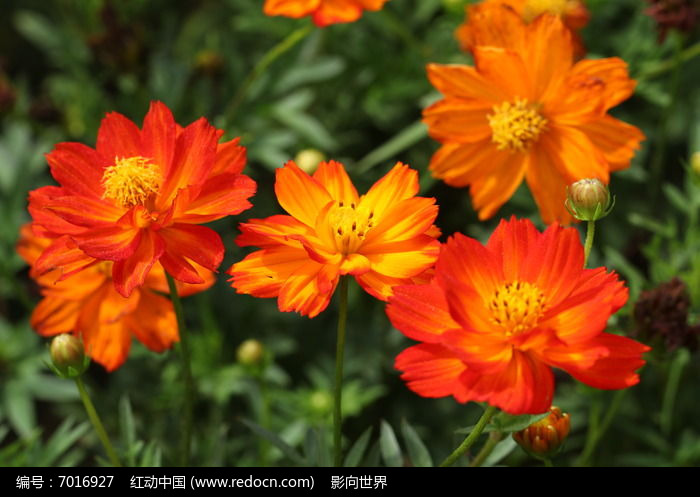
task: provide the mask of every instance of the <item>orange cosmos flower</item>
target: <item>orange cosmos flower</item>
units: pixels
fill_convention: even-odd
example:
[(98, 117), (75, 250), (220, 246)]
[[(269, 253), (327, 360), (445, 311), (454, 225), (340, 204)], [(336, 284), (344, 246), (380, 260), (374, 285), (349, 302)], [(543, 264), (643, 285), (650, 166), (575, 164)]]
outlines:
[(459, 402), (476, 401), (486, 402), (512, 414), (543, 413), (550, 407), (554, 390), (552, 367), (563, 369), (580, 381), (597, 388), (620, 389), (636, 384), (639, 379), (635, 371), (643, 365), (642, 354), (651, 349), (630, 339), (604, 332), (608, 318), (627, 301), (627, 291), (615, 273), (606, 273), (605, 268), (583, 269), (584, 252), (576, 230), (553, 225), (541, 234), (529, 220), (502, 221), (485, 246), (458, 233), (444, 245), (437, 262), (435, 279), (428, 285), (396, 286), (386, 311), (394, 326), (408, 337), (423, 342), (404, 351), (397, 357), (395, 365), (410, 389), (425, 397), (454, 396)]
[[(453, 186), (469, 186), (474, 207), (478, 210), (480, 219), (489, 218), (509, 199), (525, 177), (545, 223), (570, 223), (572, 219), (565, 208), (566, 186), (582, 178), (597, 178), (607, 185), (610, 172), (626, 168), (644, 136), (639, 129), (609, 116), (606, 111), (628, 98), (633, 92), (636, 83), (628, 77), (626, 64), (619, 58), (586, 60), (573, 64), (571, 37), (558, 18), (543, 14), (522, 30), (518, 50), (479, 46), (474, 49), (475, 66), (429, 64), (427, 68), (430, 81), (446, 97), (424, 110), (423, 116), (432, 137), (443, 144), (432, 158), (430, 168), (434, 176)], [(503, 7), (504, 19), (515, 14)]]
[(321, 28), (331, 24), (353, 22), (359, 19), (362, 15), (363, 10), (379, 11), (388, 0), (266, 0), (263, 8), (266, 15), (271, 16), (284, 16), (294, 18), (299, 18), (311, 15), (313, 22)]
[[(18, 252), (32, 268), (30, 274), (40, 286), (43, 297), (31, 316), (31, 325), (41, 336), (52, 336), (64, 333), (72, 333), (82, 338), (88, 355), (111, 372), (121, 366), (128, 356), (132, 338), (136, 338), (152, 351), (162, 352), (179, 339), (176, 319), (172, 303), (157, 292), (168, 293), (168, 287), (163, 269), (157, 264), (148, 275), (143, 286), (134, 290), (128, 298), (123, 297), (115, 291), (111, 276), (113, 263), (109, 261), (94, 261), (88, 269), (77, 274), (69, 280), (60, 280), (60, 270), (39, 274), (34, 265), (40, 255), (51, 243), (50, 239), (36, 236), (29, 224), (21, 228), (21, 237), (17, 247)], [(198, 266), (205, 283), (197, 285), (178, 284), (179, 294), (184, 296), (208, 289), (214, 282), (213, 273)]]
[(434, 198), (415, 197), (419, 189), (417, 172), (399, 163), (364, 195), (359, 196), (342, 164), (334, 161), (322, 162), (312, 177), (306, 174), (292, 160), (276, 171), (275, 191), (280, 204), (291, 215), (278, 215), (241, 224), (242, 233), (235, 242), (241, 246), (257, 246), (263, 249), (252, 253), (229, 269), (232, 285), (238, 292), (261, 297), (277, 297), (280, 311), (295, 311), (313, 318), (326, 308), (341, 275), (351, 274), (368, 293), (385, 301), (390, 294), (392, 285), (411, 283), (434, 264), (439, 248), (439, 232), (433, 224), (438, 211)]
[[(574, 45), (574, 52), (577, 57), (583, 57), (585, 53), (585, 48), (578, 31), (586, 25), (591, 17), (582, 0), (485, 0), (478, 4), (465, 7), (466, 21), (456, 30), (455, 34), (463, 50), (471, 52), (475, 46), (482, 45), (514, 48), (508, 45), (516, 37), (515, 33), (521, 30), (522, 21), (529, 23), (542, 14), (550, 14), (560, 17), (564, 24), (569, 29)], [(511, 24), (506, 31), (501, 30), (502, 22), (494, 19), (503, 15), (503, 7), (515, 14), (510, 20)]]
[(61, 267), (64, 278), (98, 261), (112, 261), (112, 279), (116, 289), (122, 296), (129, 297), (134, 289), (144, 283), (156, 261), (174, 278), (184, 283), (201, 284), (205, 281), (192, 262), (214, 272), (223, 258), (224, 247), (217, 232), (198, 225), (240, 212), (252, 206), (247, 199), (255, 193), (255, 183), (241, 172), (245, 163), (245, 150), (236, 139), (218, 144), (223, 131), (215, 129), (202, 118), (184, 128), (176, 124), (169, 109), (161, 102), (153, 102), (141, 129), (121, 114), (111, 113), (104, 118), (98, 133), (96, 150), (78, 143), (59, 143), (47, 157), (52, 174), (61, 187), (47, 186), (30, 193), (30, 211), (37, 231), (55, 240), (35, 263), (40, 273)]

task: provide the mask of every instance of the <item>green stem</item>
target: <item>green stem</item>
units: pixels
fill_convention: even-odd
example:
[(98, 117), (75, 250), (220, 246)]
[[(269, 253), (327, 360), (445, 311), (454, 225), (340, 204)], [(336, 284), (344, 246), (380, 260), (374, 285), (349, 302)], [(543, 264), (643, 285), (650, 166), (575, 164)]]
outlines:
[(669, 105), (664, 108), (659, 123), (657, 133), (657, 141), (651, 161), (650, 168), (649, 184), (651, 188), (650, 202), (653, 204), (660, 190), (659, 186), (661, 179), (668, 139), (668, 123), (675, 110), (680, 82), (680, 76), (682, 64), (682, 58), (684, 38), (679, 33), (675, 33), (675, 49), (674, 56), (672, 60), (672, 72), (669, 92), (671, 99)]
[(112, 445), (104, 427), (86, 389), (81, 376), (76, 376), (75, 381), (82, 401), (88, 416), (105, 450), (112, 465), (116, 467), (123, 467)]
[(589, 257), (592, 247), (595, 234), (595, 221), (587, 221), (587, 231), (584, 248), (584, 269), (587, 265)]
[[(264, 373), (261, 373), (259, 380), (259, 387), (261, 397), (259, 425), (268, 430), (270, 425), (269, 420), (269, 400), (267, 383), (264, 377)], [(266, 467), (268, 463), (268, 441), (263, 437), (259, 437), (259, 459), (261, 467)]]
[(343, 360), (345, 344), (347, 313), (348, 281), (348, 276), (341, 277), (339, 294), (340, 302), (337, 332), (336, 360), (335, 375), (334, 398), (333, 423), (334, 443), (334, 466), (339, 468), (342, 464), (341, 436), (342, 414), (342, 408), (341, 410), (342, 397)]
[(189, 466), (193, 419), (193, 408), (195, 393), (194, 382), (191, 369), (191, 362), (188, 336), (184, 321), (184, 316), (181, 301), (177, 289), (175, 281), (170, 274), (166, 273), (166, 277), (170, 292), (170, 296), (175, 312), (178, 326), (179, 342), (179, 347), (182, 363), (185, 381), (185, 402), (183, 416), (183, 430), (181, 446), (181, 466)]
[(681, 347), (676, 353), (670, 364), (670, 369), (664, 391), (660, 419), (660, 424), (663, 435), (669, 436), (671, 432), (675, 400), (677, 396), (683, 371), (689, 363), (691, 359), (689, 350)]
[(592, 404), (589, 422), (588, 436), (582, 453), (577, 462), (576, 466), (588, 466), (600, 440), (602, 439), (612, 423), (626, 393), (628, 389), (624, 389), (616, 391), (602, 421), (599, 422), (600, 412), (600, 403), (596, 401)]
[(468, 450), (478, 438), (481, 434), (490, 420), (496, 413), (498, 409), (493, 406), (488, 406), (472, 431), (468, 435), (459, 447), (440, 464), (440, 467), (445, 467), (450, 466)]
[(492, 452), (495, 447), (502, 441), (503, 437), (503, 433), (498, 431), (494, 431), (489, 434), (487, 441), (473, 460), (469, 465), (471, 467), (480, 467), (485, 461)]
[(669, 60), (662, 61), (655, 64), (648, 69), (642, 72), (635, 78), (638, 83), (642, 81), (652, 79), (674, 69), (679, 63), (684, 63), (700, 55), (700, 42), (698, 42), (675, 55)]
[(248, 91), (253, 84), (266, 70), (273, 62), (286, 52), (292, 48), (312, 31), (314, 26), (313, 24), (306, 24), (291, 33), (284, 39), (276, 45), (271, 48), (258, 62), (244, 80), (236, 92), (229, 105), (225, 113), (228, 122), (232, 123), (239, 107), (242, 103)]

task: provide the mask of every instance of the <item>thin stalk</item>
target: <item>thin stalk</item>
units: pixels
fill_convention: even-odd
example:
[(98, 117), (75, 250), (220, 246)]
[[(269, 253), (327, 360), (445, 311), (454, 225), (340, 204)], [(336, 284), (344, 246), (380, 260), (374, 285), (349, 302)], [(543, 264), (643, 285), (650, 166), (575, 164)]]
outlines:
[(282, 55), (292, 48), (313, 30), (313, 24), (306, 24), (291, 33), (279, 43), (271, 48), (258, 62), (246, 77), (236, 92), (229, 105), (225, 113), (228, 123), (232, 122), (249, 89), (253, 84), (266, 70), (270, 65)]
[(468, 435), (459, 447), (440, 464), (440, 467), (446, 467), (450, 466), (455, 462), (471, 447), (481, 434), (491, 419), (496, 413), (498, 409), (493, 406), (489, 406), (484, 412), (472, 431)]
[(116, 467), (123, 467), (112, 445), (104, 427), (84, 384), (81, 376), (76, 376), (75, 381), (82, 401), (88, 416), (105, 450), (112, 465)]
[(677, 56), (675, 53), (671, 59), (662, 61), (655, 64), (639, 74), (635, 79), (638, 83), (642, 81), (652, 79), (674, 69), (679, 63), (684, 63), (700, 55), (700, 41), (683, 50)]
[(587, 231), (584, 248), (584, 269), (587, 265), (589, 257), (592, 247), (595, 234), (595, 221), (591, 220), (587, 222)]
[(341, 432), (342, 418), (342, 411), (341, 407), (342, 399), (343, 359), (344, 353), (346, 332), (347, 310), (348, 284), (348, 276), (341, 277), (339, 295), (340, 300), (337, 333), (336, 360), (335, 375), (334, 398), (333, 423), (334, 443), (334, 466), (339, 468), (342, 464)]
[(674, 407), (684, 369), (689, 363), (691, 359), (689, 350), (683, 348), (679, 348), (671, 362), (670, 369), (665, 386), (664, 391), (660, 419), (660, 425), (663, 434), (667, 436), (671, 434)]
[(184, 321), (184, 316), (181, 301), (177, 289), (175, 281), (170, 274), (166, 273), (166, 277), (170, 292), (170, 296), (175, 312), (178, 326), (179, 342), (179, 348), (182, 361), (183, 370), (185, 381), (185, 400), (183, 416), (183, 431), (181, 445), (181, 466), (189, 466), (190, 460), (190, 451), (192, 434), (193, 418), (193, 408), (195, 393), (194, 382), (191, 369), (191, 362), (188, 336)]
[(609, 428), (617, 413), (624, 397), (628, 389), (623, 389), (616, 391), (602, 421), (600, 421), (600, 403), (596, 402), (592, 405), (590, 417), (588, 434), (585, 446), (577, 462), (576, 466), (588, 466), (600, 440), (601, 440)]
[(487, 441), (473, 460), (469, 465), (469, 467), (480, 467), (486, 460), (493, 450), (503, 439), (503, 433), (499, 431), (494, 431), (489, 434)]
[(668, 123), (675, 110), (678, 99), (678, 93), (680, 82), (684, 37), (676, 32), (675, 43), (675, 50), (674, 54), (670, 86), (670, 102), (668, 106), (664, 108), (658, 125), (657, 134), (658, 138), (650, 166), (649, 186), (652, 188), (650, 197), (652, 205), (660, 190), (659, 188), (668, 140)]

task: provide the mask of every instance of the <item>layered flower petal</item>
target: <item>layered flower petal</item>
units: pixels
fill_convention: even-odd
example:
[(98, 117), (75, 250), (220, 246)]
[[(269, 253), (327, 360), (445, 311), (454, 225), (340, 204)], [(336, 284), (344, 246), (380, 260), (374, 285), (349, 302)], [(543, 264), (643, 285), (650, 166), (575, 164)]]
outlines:
[(266, 0), (263, 9), (264, 13), (269, 16), (282, 16), (294, 18), (304, 17), (310, 15), (317, 26), (322, 27), (337, 23), (346, 23), (355, 21), (361, 17), (364, 10), (376, 11), (381, 9), (387, 0)]
[(423, 342), (404, 351), (395, 362), (410, 389), (425, 397), (452, 396), (460, 402), (473, 401), (486, 402), (512, 414), (541, 413), (549, 408), (555, 390), (551, 366), (563, 369), (579, 380), (598, 388), (625, 388), (638, 382), (636, 370), (643, 365), (642, 355), (649, 348), (632, 340), (604, 332), (608, 318), (624, 304), (628, 294), (615, 274), (599, 269), (583, 269), (583, 250), (576, 229), (551, 226), (543, 233), (538, 232), (530, 221), (511, 219), (500, 224), (485, 246), (460, 234), (451, 237), (441, 251), (436, 266), (434, 279), (428, 283), (396, 287), (387, 307), (387, 314), (393, 325), (408, 337)]
[(113, 262), (113, 282), (124, 297), (143, 284), (157, 262), (174, 278), (188, 284), (205, 284), (207, 280), (201, 276), (195, 265), (215, 271), (223, 256), (223, 245), (216, 232), (196, 225), (239, 213), (252, 206), (248, 200), (256, 191), (255, 182), (241, 173), (247, 156), (238, 138), (219, 144), (223, 131), (215, 128), (202, 118), (185, 127), (179, 126), (168, 108), (160, 102), (152, 102), (141, 128), (119, 113), (110, 113), (102, 120), (95, 149), (76, 143), (60, 143), (47, 157), (53, 175), (61, 187), (44, 187), (30, 193), (30, 211), (35, 232), (58, 241), (47, 247), (37, 263), (38, 272), (58, 270), (61, 278), (70, 277), (92, 265), (107, 261)]
[(291, 161), (276, 172), (275, 190), (281, 205), (290, 215), (278, 215), (241, 224), (242, 233), (235, 242), (241, 246), (256, 246), (262, 249), (249, 255), (229, 269), (232, 285), (238, 292), (261, 297), (278, 297), (279, 310), (294, 311), (313, 317), (326, 308), (341, 275), (352, 275), (368, 293), (385, 301), (391, 294), (392, 286), (412, 283), (432, 266), (439, 252), (439, 244), (435, 238), (441, 234), (433, 223), (438, 213), (434, 199), (416, 197), (419, 188), (417, 172), (399, 162), (364, 195), (359, 196), (342, 165), (334, 160), (322, 163), (312, 178)]
[(434, 176), (455, 187), (469, 187), (473, 205), (481, 219), (489, 218), (513, 195), (524, 178), (528, 184), (545, 223), (569, 223), (574, 221), (563, 205), (567, 185), (584, 178), (596, 178), (607, 184), (611, 172), (627, 167), (643, 135), (637, 128), (610, 118), (605, 112), (630, 96), (636, 83), (629, 78), (625, 62), (616, 58), (574, 62), (575, 37), (565, 25), (567, 18), (578, 27), (586, 21), (587, 13), (578, 1), (546, 3), (530, 0), (489, 0), (468, 8), (469, 22), (458, 31), (464, 46), (473, 53), (475, 66), (427, 64), (428, 79), (445, 97), (424, 109), (423, 117), (430, 135), (443, 145), (433, 156), (429, 167)]

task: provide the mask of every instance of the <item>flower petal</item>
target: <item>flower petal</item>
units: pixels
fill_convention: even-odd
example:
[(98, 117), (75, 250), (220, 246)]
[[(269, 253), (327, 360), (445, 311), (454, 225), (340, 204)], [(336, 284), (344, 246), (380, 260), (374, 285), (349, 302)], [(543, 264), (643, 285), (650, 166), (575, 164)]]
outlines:
[(441, 142), (450, 141), (450, 142), (467, 143), (480, 141), (491, 137), (492, 131), (487, 118), (493, 107), (492, 103), (479, 100), (468, 100), (457, 98), (449, 98), (438, 101), (423, 110), (423, 122), (429, 127), (428, 132), (432, 138)]
[(426, 68), (429, 80), (435, 88), (447, 97), (454, 97), (472, 100), (484, 100), (493, 105), (507, 99), (508, 95), (481, 74), (476, 68), (464, 65), (450, 64), (452, 65), (428, 64)]
[(360, 200), (360, 207), (374, 213), (377, 220), (380, 220), (391, 207), (401, 201), (415, 196), (419, 190), (418, 174), (416, 170), (410, 169), (407, 165), (397, 162), (391, 170), (385, 176), (378, 180)]
[(600, 119), (584, 123), (578, 127), (590, 140), (597, 149), (601, 151), (609, 165), (611, 171), (626, 169), (635, 153), (640, 147), (640, 142), (646, 138), (640, 129), (607, 115)]
[(386, 308), (387, 315), (395, 328), (411, 339), (423, 341), (429, 343), (436, 343), (441, 341), (441, 335), (450, 330), (460, 328), (459, 324), (451, 318), (443, 289), (433, 280), (429, 285), (411, 285), (397, 286), (393, 288), (393, 293)]
[(109, 165), (101, 155), (91, 148), (79, 143), (58, 143), (53, 151), (46, 155), (52, 175), (61, 186), (69, 193), (91, 198), (101, 198), (103, 191), (102, 180), (104, 167)]
[(103, 118), (98, 131), (96, 150), (101, 157), (106, 166), (112, 165), (117, 158), (125, 158), (142, 156), (142, 149), (141, 134), (138, 128), (133, 122), (123, 115), (117, 112), (110, 112)]
[(212, 271), (216, 271), (221, 263), (224, 253), (224, 246), (218, 233), (204, 226), (177, 223), (169, 227), (158, 231), (158, 235), (162, 238), (165, 244), (165, 252), (189, 259)]
[(172, 303), (166, 298), (149, 291), (142, 291), (138, 307), (127, 317), (126, 326), (142, 344), (154, 352), (161, 352), (171, 347), (175, 342), (179, 341), (177, 322)]
[(454, 356), (453, 352), (438, 344), (422, 344), (408, 348), (398, 355), (395, 361), (395, 368), (403, 372), (401, 378), (406, 381), (409, 389), (424, 397), (437, 398), (452, 395), (462, 402), (468, 401), (464, 386), (460, 378), (466, 369), (464, 363)]
[(275, 193), (280, 204), (290, 215), (310, 227), (315, 227), (317, 216), (323, 207), (333, 200), (327, 191), (317, 180), (312, 178), (300, 169), (293, 161), (289, 161), (283, 167), (276, 170)]
[(161, 102), (151, 102), (149, 110), (144, 119), (142, 135), (142, 147), (144, 156), (152, 159), (152, 163), (158, 165), (164, 178), (170, 170), (174, 157), (177, 131), (175, 121), (170, 109)]
[(151, 268), (163, 253), (165, 246), (159, 235), (149, 230), (142, 230), (142, 235), (138, 247), (128, 258), (119, 260), (114, 263), (112, 271), (112, 276), (115, 288), (125, 298), (130, 296), (134, 288), (142, 286)]
[(343, 165), (335, 161), (331, 160), (327, 162), (321, 162), (313, 176), (326, 190), (332, 199), (337, 201), (341, 201), (348, 205), (359, 202), (359, 197), (355, 188), (347, 174)]

